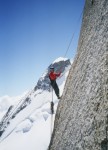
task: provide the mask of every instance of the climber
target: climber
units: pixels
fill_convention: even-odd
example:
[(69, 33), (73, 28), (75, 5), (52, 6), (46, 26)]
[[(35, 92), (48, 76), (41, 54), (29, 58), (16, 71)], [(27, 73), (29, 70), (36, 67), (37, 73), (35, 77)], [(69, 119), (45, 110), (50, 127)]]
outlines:
[(49, 80), (50, 78), (51, 84), (51, 85), (53, 88), (57, 97), (59, 98), (57, 99), (60, 99), (59, 90), (58, 86), (56, 82), (57, 77), (59, 77), (61, 73), (62, 72), (58, 73), (55, 73), (54, 71), (54, 67), (50, 67)]

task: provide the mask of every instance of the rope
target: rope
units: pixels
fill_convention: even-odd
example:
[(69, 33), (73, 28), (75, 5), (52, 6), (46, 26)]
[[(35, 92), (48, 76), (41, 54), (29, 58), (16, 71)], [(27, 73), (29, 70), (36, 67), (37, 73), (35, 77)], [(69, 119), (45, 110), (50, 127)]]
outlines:
[(51, 108), (51, 113), (53, 116), (54, 112), (54, 108), (53, 95), (53, 86), (52, 89), (52, 95)]
[[(108, 114), (106, 117), (106, 128), (105, 126), (106, 133), (105, 131), (106, 137), (106, 149), (108, 150)], [(64, 55), (65, 58), (68, 52), (72, 42), (74, 38), (75, 32), (77, 30), (74, 30), (74, 33), (73, 33), (68, 46)], [(82, 11), (78, 20), (78, 23), (81, 18), (83, 11)], [(104, 91), (105, 89), (104, 93), (105, 91), (105, 96), (107, 95), (106, 90), (107, 92), (107, 87), (105, 87)], [(94, 0), (92, 0), (92, 6), (94, 4)], [(95, 31), (92, 36), (93, 37), (95, 33)], [(106, 97), (104, 98), (108, 99)], [(90, 40), (91, 40), (91, 39), (90, 38)], [(106, 59), (107, 59), (107, 58), (106, 57)], [(62, 68), (62, 67), (61, 66), (61, 68)]]
[[(76, 25), (73, 33), (70, 40), (65, 53), (63, 57), (64, 58), (65, 58), (69, 50), (74, 38), (77, 28), (77, 26), (79, 22), (81, 19), (83, 12), (83, 10), (82, 10), (78, 19), (76, 22), (77, 25)], [(63, 66), (60, 67), (60, 73), (61, 71)]]
[[(52, 137), (53, 127), (53, 120), (54, 108), (53, 95), (53, 86), (52, 88), (52, 95), (51, 108), (51, 135)], [(77, 26), (76, 27), (73, 33), (69, 43), (67, 47), (66, 51), (64, 55), (64, 59), (65, 58), (70, 48), (72, 41), (73, 41), (76, 30)], [(78, 24), (82, 16), (83, 12), (83, 9), (82, 11), (79, 18), (78, 19), (76, 24)], [(60, 73), (61, 71), (63, 66), (60, 67)], [(63, 74), (62, 75), (63, 77)]]
[[(9, 115), (5, 121), (6, 122), (10, 121), (8, 120), (11, 119), (12, 116), (17, 109), (23, 101), (25, 98), (26, 97), (30, 94), (28, 92), (25, 97), (24, 95), (24, 98), (21, 99), (16, 106)], [(64, 56), (65, 58), (68, 52), (74, 37), (76, 29), (75, 31), (74, 29), (74, 33), (73, 33), (67, 48), (65, 53)], [(52, 90), (52, 95), (51, 108), (52, 120), (52, 124), (51, 127), (53, 124), (53, 120), (54, 108), (53, 95), (53, 87)], [(81, 18), (82, 14), (82, 12), (84, 11), (82, 11), (78, 20), (78, 23)], [(51, 133), (52, 131), (52, 126), (51, 128)], [(62, 70), (62, 65), (61, 68)]]
[(52, 89), (52, 95), (51, 108), (51, 134), (52, 136), (53, 126), (53, 120), (54, 108), (53, 95), (53, 87)]
[(75, 29), (73, 33), (69, 43), (67, 47), (66, 51), (64, 55), (64, 59), (65, 58), (70, 48), (72, 42), (74, 38), (77, 28), (77, 26), (82, 16), (83, 12), (83, 9), (76, 23), (77, 24)]

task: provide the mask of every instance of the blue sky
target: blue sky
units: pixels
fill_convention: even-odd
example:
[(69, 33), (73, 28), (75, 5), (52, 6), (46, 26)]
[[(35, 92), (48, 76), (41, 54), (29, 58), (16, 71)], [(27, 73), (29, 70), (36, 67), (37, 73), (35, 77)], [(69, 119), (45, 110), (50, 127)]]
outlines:
[(11, 96), (15, 96), (23, 93), (23, 92), (32, 88), (35, 86), (37, 81), (44, 71), (52, 61), (59, 57), (64, 56), (70, 40), (74, 31), (76, 30), (74, 38), (67, 55), (68, 58), (74, 58), (77, 46), (78, 39), (81, 23), (81, 19), (78, 23), (78, 19), (83, 9), (85, 0), (0, 0), (0, 96), (7, 95)]

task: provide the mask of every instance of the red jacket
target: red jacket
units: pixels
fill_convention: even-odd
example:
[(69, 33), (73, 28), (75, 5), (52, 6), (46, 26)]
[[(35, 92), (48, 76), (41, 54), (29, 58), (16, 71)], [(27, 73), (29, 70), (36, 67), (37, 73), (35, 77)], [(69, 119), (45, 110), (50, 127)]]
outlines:
[(56, 80), (56, 78), (60, 76), (61, 73), (50, 72), (49, 74), (49, 78), (52, 80)]

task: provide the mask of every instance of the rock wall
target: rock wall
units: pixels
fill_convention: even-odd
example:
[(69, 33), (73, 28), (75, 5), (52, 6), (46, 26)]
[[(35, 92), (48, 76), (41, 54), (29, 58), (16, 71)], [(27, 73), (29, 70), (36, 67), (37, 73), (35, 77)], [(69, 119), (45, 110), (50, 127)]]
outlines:
[(72, 66), (67, 80), (62, 98), (59, 103), (56, 115), (54, 129), (52, 136), (51, 142), (48, 150), (108, 150), (108, 144), (106, 139), (107, 138), (107, 130), (108, 122), (107, 118), (108, 112), (108, 0), (86, 0), (84, 10), (81, 30), (78, 47), (76, 56)]

